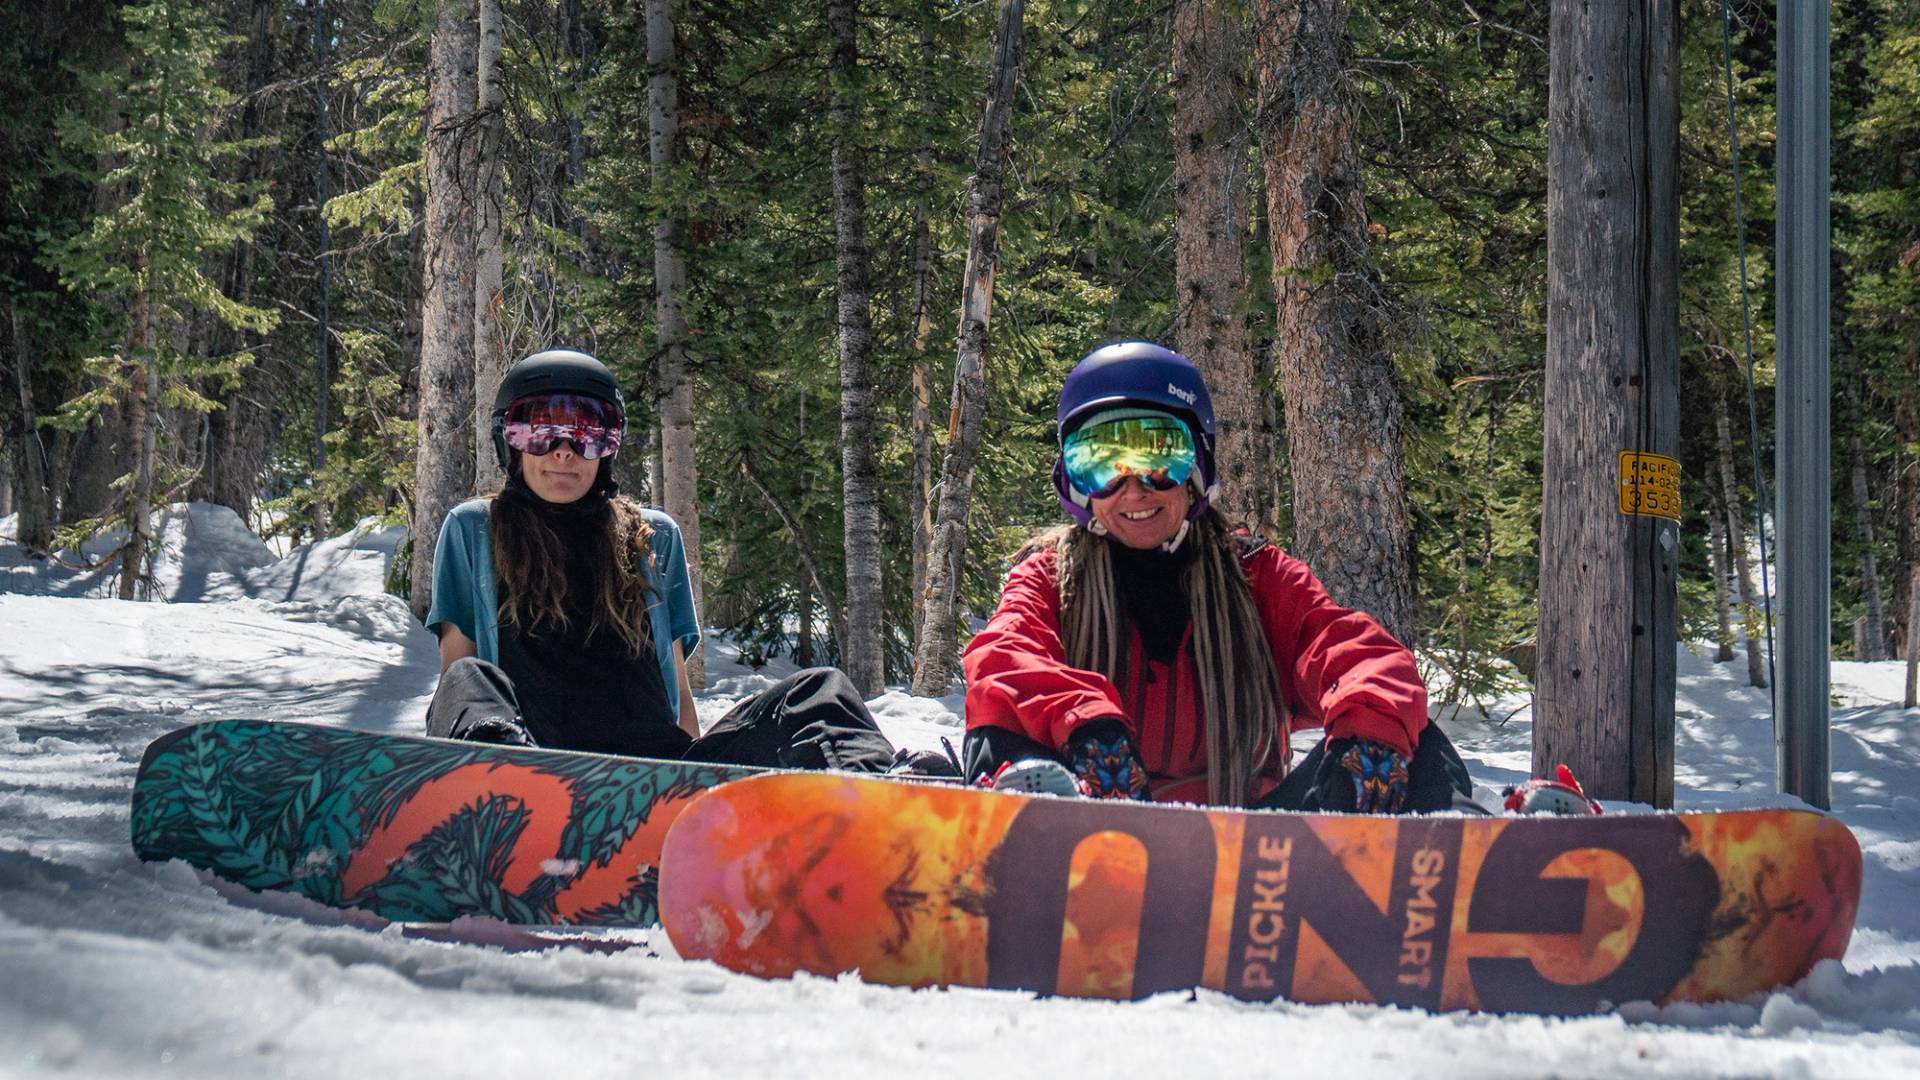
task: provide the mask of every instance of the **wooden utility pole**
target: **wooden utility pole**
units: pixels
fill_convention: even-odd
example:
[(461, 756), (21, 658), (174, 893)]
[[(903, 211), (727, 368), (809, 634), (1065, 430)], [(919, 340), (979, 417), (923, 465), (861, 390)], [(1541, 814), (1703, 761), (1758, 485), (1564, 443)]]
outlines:
[(1595, 797), (1672, 806), (1675, 655), (1675, 574), (1679, 551), (1678, 381), (1677, 18), (1673, 0), (1616, 0), (1606, 4), (1555, 5), (1552, 11), (1549, 142), (1546, 416), (1533, 769), (1538, 776), (1565, 762)]

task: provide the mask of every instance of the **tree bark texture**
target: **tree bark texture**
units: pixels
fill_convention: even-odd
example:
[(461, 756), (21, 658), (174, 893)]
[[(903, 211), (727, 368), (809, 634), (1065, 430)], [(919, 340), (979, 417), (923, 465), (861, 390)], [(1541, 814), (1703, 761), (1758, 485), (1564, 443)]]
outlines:
[[(1920, 464), (1904, 451), (1898, 456), (1894, 487), (1896, 502), (1896, 567), (1892, 600), (1893, 633), (1897, 655), (1906, 656), (1908, 639), (1916, 636), (1908, 615), (1911, 599), (1909, 591), (1915, 569), (1920, 567), (1920, 543), (1915, 518), (1920, 515)], [(1896, 392), (1893, 413), (1895, 438), (1901, 447), (1920, 446), (1920, 415), (1910, 377)], [(1910, 346), (1919, 355), (1920, 347)]]
[(34, 405), (30, 345), (20, 313), (10, 294), (0, 292), (0, 302), (4, 302), (5, 322), (0, 328), (0, 349), (11, 372), (17, 407), (17, 426), (8, 423), (10, 454), (17, 515), (16, 538), (22, 549), (32, 558), (44, 558), (51, 554), (55, 514), (53, 502), (53, 477)]
[(471, 4), (465, 0), (440, 0), (430, 49), (423, 301), (419, 380), (418, 443), (413, 513), (410, 603), (416, 617), (424, 617), (431, 601), (434, 548), (447, 511), (470, 494), (473, 480), (473, 313), (475, 290), (474, 242), (476, 209), (474, 123), (477, 26)]
[(1555, 5), (1551, 17), (1548, 214), (1548, 335), (1539, 625), (1533, 765), (1536, 776), (1567, 763), (1593, 796), (1672, 806), (1675, 663), (1675, 578), (1679, 524), (1664, 517), (1621, 513), (1621, 451), (1678, 456), (1677, 196), (1677, 17), (1671, 0), (1619, 0), (1613, 4)]
[(836, 245), (837, 318), (841, 395), (840, 429), (843, 496), (843, 525), (848, 635), (841, 665), (864, 696), (874, 697), (883, 691), (885, 674), (879, 484), (875, 445), (876, 418), (863, 154), (859, 145), (860, 113), (856, 100), (859, 71), (857, 0), (828, 0), (827, 13), (832, 49), (830, 64), (833, 192)]
[[(315, 79), (314, 96), (315, 150), (314, 169), (317, 251), (316, 258), (316, 298), (315, 365), (313, 390), (314, 428), (313, 457), (315, 474), (323, 472), (327, 464), (327, 436), (331, 428), (333, 363), (332, 294), (332, 236), (325, 208), (331, 197), (331, 179), (327, 145), (331, 132), (327, 77)], [(331, 22), (326, 0), (313, 0), (312, 62), (316, 73), (323, 76), (328, 69), (331, 35)], [(330, 530), (331, 506), (317, 499), (312, 511), (316, 532), (323, 535)]]
[(798, 604), (796, 640), (791, 654), (796, 667), (805, 668), (815, 666), (814, 632), (814, 612), (815, 596), (808, 582), (797, 582), (795, 586)]
[(1347, 10), (1344, 0), (1258, 0), (1253, 6), (1261, 140), (1276, 303), (1274, 362), (1279, 369), (1292, 474), (1293, 547), (1339, 603), (1370, 614), (1398, 639), (1412, 645), (1417, 637), (1415, 567), (1402, 440), (1403, 407), (1396, 373), (1383, 336), (1377, 275), (1369, 264), (1368, 222), (1355, 135), (1357, 104), (1344, 72)]
[[(678, 246), (680, 223), (676, 214), (663, 210), (654, 222), (654, 243), (660, 443), (659, 494), (662, 506), (681, 528), (696, 607), (702, 611), (703, 595), (693, 381), (689, 367), (686, 327), (682, 307), (685, 285), (685, 260)], [(645, 7), (648, 40), (650, 137), (649, 158), (658, 192), (666, 191), (667, 175), (678, 162), (679, 106), (675, 25), (671, 0), (647, 0)], [(685, 662), (693, 686), (704, 686), (704, 641)]]
[[(266, 405), (268, 375), (257, 362), (244, 370), (234, 388), (214, 393), (221, 406), (205, 417), (206, 433), (200, 471), (189, 490), (190, 498), (229, 507), (244, 521), (249, 520), (255, 492), (268, 461), (270, 419)], [(274, 31), (278, 0), (252, 0), (247, 55), (246, 87), (240, 119), (240, 137), (247, 140), (259, 137), (264, 127), (262, 99), (277, 70)], [(223, 294), (244, 304), (251, 304), (255, 273), (255, 243), (249, 239), (238, 241), (225, 253), (221, 284)], [(244, 334), (203, 312), (196, 320), (204, 328), (209, 350), (220, 355), (236, 352), (245, 346)], [(253, 183), (262, 175), (262, 150), (249, 150), (240, 165), (242, 183)]]
[(1174, 6), (1173, 71), (1174, 104), (1175, 322), (1177, 348), (1200, 368), (1210, 390), (1216, 418), (1216, 464), (1222, 491), (1216, 502), (1230, 518), (1254, 524), (1271, 524), (1270, 486), (1259, 473), (1262, 397), (1246, 315), (1247, 272), (1245, 258), (1249, 221), (1247, 122), (1242, 107), (1247, 95), (1244, 32), (1235, 14), (1219, 0), (1177, 0)]
[(916, 646), (912, 693), (925, 697), (947, 694), (954, 677), (960, 609), (961, 571), (965, 552), (973, 470), (986, 406), (985, 368), (1014, 92), (1022, 66), (1025, 0), (1000, 0), (994, 31), (987, 100), (982, 119), (968, 214), (968, 254), (964, 271), (959, 329), (946, 451), (942, 467), (939, 502), (928, 563), (926, 608)]
[(923, 13), (921, 44), (922, 85), (919, 109), (924, 128), (916, 153), (915, 184), (914, 264), (915, 330), (912, 344), (910, 426), (914, 469), (909, 489), (912, 632), (918, 642), (925, 611), (928, 557), (932, 539), (932, 473), (933, 443), (931, 413), (932, 366), (930, 356), (932, 329), (933, 264), (929, 196), (933, 183), (931, 126), (936, 110), (932, 87), (935, 59), (933, 16), (931, 11)]
[(478, 201), (475, 220), (474, 385), (475, 491), (497, 491), (506, 480), (492, 447), (491, 420), (492, 401), (507, 364), (502, 326), (503, 264), (502, 222), (504, 211), (503, 159), (504, 155), (504, 82), (501, 74), (502, 28), (500, 0), (477, 0), (478, 18), (476, 157)]
[(1755, 585), (1745, 529), (1745, 509), (1736, 480), (1730, 418), (1723, 393), (1714, 396), (1718, 472), (1725, 523), (1739, 594), (1737, 602), (1745, 645), (1749, 683), (1756, 688), (1767, 687), (1766, 635), (1761, 594)]
[[(1920, 656), (1920, 625), (1911, 618), (1915, 606), (1914, 585), (1920, 578), (1920, 463), (1910, 454), (1902, 452), (1896, 472), (1896, 495), (1898, 502), (1896, 541), (1898, 565), (1894, 603), (1896, 617), (1900, 624), (1896, 630), (1899, 655), (1906, 657)], [(1902, 448), (1920, 445), (1920, 389), (1920, 339), (1909, 338), (1904, 356), (1906, 377), (1896, 392), (1894, 411), (1895, 434)], [(1914, 678), (1910, 659), (1909, 682)]]
[(1849, 381), (1848, 394), (1856, 420), (1849, 441), (1849, 451), (1851, 456), (1850, 483), (1861, 550), (1861, 596), (1865, 621), (1863, 651), (1856, 659), (1864, 661), (1880, 661), (1888, 658), (1886, 626), (1879, 577), (1873, 507), (1867, 472), (1867, 463), (1860, 431), (1861, 400), (1857, 385)]
[(147, 255), (143, 252), (135, 258), (135, 280), (139, 283), (134, 296), (126, 352), (121, 362), (128, 369), (123, 400), (127, 420), (128, 446), (132, 453), (131, 478), (126, 497), (126, 518), (129, 532), (122, 554), (117, 596), (124, 601), (137, 599), (151, 545), (151, 517), (156, 423), (153, 414), (158, 398), (158, 366), (152, 353), (155, 339), (153, 301), (147, 278), (149, 268)]
[[(1903, 708), (1914, 708), (1920, 701), (1916, 694), (1920, 691), (1920, 633), (1909, 632), (1903, 656), (1906, 672)], [(1920, 627), (1920, 568), (1915, 568), (1909, 581), (1909, 594), (1911, 598), (1909, 613), (1909, 626)]]
[(1731, 584), (1729, 573), (1730, 553), (1726, 539), (1725, 516), (1717, 506), (1710, 506), (1708, 510), (1710, 572), (1713, 580), (1713, 592), (1716, 621), (1716, 662), (1727, 662), (1733, 660), (1735, 654), (1730, 602)]

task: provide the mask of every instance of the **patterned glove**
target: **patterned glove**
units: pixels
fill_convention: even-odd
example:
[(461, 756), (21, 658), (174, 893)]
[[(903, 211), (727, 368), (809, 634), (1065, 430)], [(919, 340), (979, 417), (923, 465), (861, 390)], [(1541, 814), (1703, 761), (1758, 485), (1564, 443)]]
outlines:
[(1399, 813), (1404, 809), (1408, 790), (1408, 760), (1390, 747), (1370, 740), (1343, 738), (1330, 741), (1315, 777), (1314, 796), (1320, 810), (1365, 813)]
[(1063, 751), (1067, 764), (1083, 792), (1090, 797), (1151, 801), (1146, 772), (1122, 723), (1115, 718), (1104, 718), (1082, 725), (1070, 735)]

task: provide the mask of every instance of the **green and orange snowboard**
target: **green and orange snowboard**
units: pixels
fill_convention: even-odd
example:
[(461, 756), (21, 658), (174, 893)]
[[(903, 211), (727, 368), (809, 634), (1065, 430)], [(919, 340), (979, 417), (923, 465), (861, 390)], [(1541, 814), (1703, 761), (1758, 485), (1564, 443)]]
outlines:
[(251, 889), (293, 892), (330, 906), (363, 909), (393, 921), (444, 923), (471, 915), (517, 924), (646, 927), (656, 922), (655, 887), (662, 843), (673, 819), (702, 789), (755, 773), (753, 769), (494, 746), (293, 723), (219, 720), (171, 732), (148, 746), (132, 792), (132, 842), (139, 857), (150, 860), (178, 859)]
[(1433, 1008), (1582, 1014), (1626, 1001), (1725, 1001), (1799, 980), (1820, 959), (1841, 957), (1851, 933), (1863, 871), (1857, 842), (1838, 820), (1805, 810), (1541, 818), (1387, 817), (1228, 811), (1038, 797), (890, 783), (836, 775), (778, 774), (737, 780), (703, 794), (680, 813), (664, 845), (659, 898), (662, 921), (680, 953), (765, 977), (855, 971), (875, 983), (1013, 988), (1072, 996), (1129, 998), (1202, 986), (1251, 1000), (1385, 1003)]

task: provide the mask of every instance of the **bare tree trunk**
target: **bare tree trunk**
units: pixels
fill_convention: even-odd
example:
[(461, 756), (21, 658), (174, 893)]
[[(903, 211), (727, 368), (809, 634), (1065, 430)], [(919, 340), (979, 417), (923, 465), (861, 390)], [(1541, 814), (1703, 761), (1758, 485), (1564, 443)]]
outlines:
[(1878, 571), (1874, 515), (1867, 474), (1867, 463), (1858, 420), (1863, 408), (1857, 382), (1848, 379), (1847, 396), (1856, 420), (1849, 441), (1851, 459), (1850, 479), (1861, 548), (1861, 589), (1864, 612), (1864, 650), (1856, 658), (1865, 661), (1887, 660), (1887, 639)]
[(1718, 470), (1725, 524), (1739, 591), (1739, 610), (1745, 644), (1750, 685), (1763, 688), (1768, 684), (1765, 648), (1765, 631), (1761, 596), (1756, 588), (1748, 551), (1748, 538), (1744, 530), (1745, 512), (1735, 477), (1731, 424), (1724, 395), (1716, 392), (1714, 396)]
[[(1916, 693), (1920, 688), (1920, 632), (1909, 632), (1904, 655), (1906, 670), (1903, 707), (1913, 708), (1920, 703), (1916, 698)], [(1920, 627), (1920, 568), (1916, 568), (1909, 583), (1909, 594), (1912, 598), (1909, 619), (1909, 627)]]
[(134, 297), (126, 355), (122, 363), (132, 369), (125, 398), (129, 449), (133, 454), (132, 481), (127, 491), (127, 521), (129, 532), (122, 555), (117, 595), (123, 600), (136, 600), (152, 545), (151, 516), (156, 425), (152, 413), (158, 398), (158, 365), (152, 353), (154, 342), (154, 315), (150, 287), (146, 282), (149, 260), (144, 251), (135, 258), (134, 277), (140, 283)]
[(1707, 512), (1709, 531), (1709, 550), (1716, 621), (1716, 662), (1728, 662), (1734, 658), (1734, 637), (1731, 624), (1729, 567), (1730, 553), (1727, 543), (1724, 513), (1717, 506), (1709, 505)]
[(796, 667), (805, 668), (815, 666), (813, 615), (814, 595), (812, 588), (807, 582), (796, 583), (796, 591), (798, 596), (797, 631), (792, 656)]
[(1393, 636), (1411, 645), (1417, 641), (1415, 568), (1402, 441), (1403, 405), (1394, 367), (1383, 336), (1377, 275), (1369, 264), (1368, 222), (1355, 139), (1356, 102), (1344, 72), (1347, 16), (1346, 0), (1255, 0), (1256, 54), (1260, 105), (1259, 121), (1276, 297), (1275, 356), (1280, 359), (1292, 477), (1295, 552), (1314, 570), (1337, 602), (1372, 614)]
[(446, 513), (471, 492), (473, 441), (469, 428), (473, 410), (475, 151), (471, 129), (476, 99), (477, 27), (472, 6), (465, 0), (439, 0), (430, 52), (427, 147), (424, 278), (415, 497), (413, 509), (410, 602), (416, 617), (424, 617), (430, 605), (435, 547)]
[(913, 454), (913, 474), (909, 489), (912, 558), (911, 565), (912, 635), (918, 642), (924, 620), (928, 557), (932, 539), (932, 475), (933, 441), (931, 422), (931, 359), (933, 268), (929, 197), (933, 182), (931, 124), (935, 111), (932, 83), (935, 58), (933, 15), (930, 9), (922, 14), (921, 60), (923, 81), (919, 109), (924, 128), (917, 151), (914, 184), (916, 193), (914, 238), (915, 330), (912, 346), (910, 434)]
[(1670, 0), (1619, 0), (1603, 4), (1552, 7), (1549, 138), (1546, 420), (1533, 768), (1541, 776), (1565, 762), (1594, 796), (1668, 806), (1672, 803), (1676, 655), (1675, 584), (1678, 550), (1678, 389), (1677, 14)]
[[(693, 389), (688, 363), (687, 335), (681, 305), (685, 287), (685, 262), (677, 244), (680, 224), (676, 213), (666, 210), (654, 223), (654, 239), (659, 407), (661, 445), (658, 490), (663, 507), (681, 528), (697, 611), (701, 609), (703, 594)], [(650, 131), (649, 156), (657, 191), (667, 191), (669, 173), (678, 163), (678, 104), (677, 49), (671, 0), (645, 0), (648, 42)], [(704, 686), (704, 643), (685, 662), (693, 686)]]
[[(1901, 594), (1898, 610), (1905, 614), (1904, 634), (1901, 639), (1901, 655), (1907, 662), (1905, 707), (1914, 707), (1916, 683), (1920, 681), (1920, 463), (1904, 452), (1897, 473), (1897, 490), (1900, 507), (1898, 538), (1901, 572), (1899, 576)], [(1905, 353), (1906, 378), (1897, 394), (1895, 409), (1896, 432), (1902, 447), (1920, 446), (1920, 401), (1915, 386), (1920, 380), (1920, 340), (1909, 336)]]
[(1216, 455), (1222, 495), (1214, 501), (1233, 519), (1261, 525), (1270, 522), (1266, 478), (1258, 473), (1261, 399), (1253, 347), (1245, 316), (1247, 277), (1245, 257), (1249, 219), (1246, 126), (1242, 105), (1246, 97), (1244, 34), (1236, 16), (1218, 0), (1175, 0), (1173, 37), (1176, 344), (1203, 373), (1212, 396), (1217, 423)]
[[(1908, 639), (1917, 635), (1907, 616), (1911, 602), (1910, 591), (1914, 571), (1920, 568), (1920, 536), (1916, 536), (1916, 518), (1920, 518), (1920, 463), (1903, 450), (1897, 459), (1894, 484), (1896, 503), (1896, 565), (1892, 602), (1893, 632), (1897, 655), (1906, 656)], [(1897, 444), (1903, 448), (1920, 445), (1920, 410), (1915, 401), (1915, 391), (1910, 377), (1896, 390), (1893, 419)], [(1910, 371), (1920, 366), (1920, 346), (1911, 345)]]
[(826, 17), (833, 50), (830, 65), (833, 192), (836, 247), (837, 322), (840, 359), (843, 522), (848, 634), (841, 656), (842, 667), (864, 696), (877, 696), (884, 688), (883, 616), (878, 477), (875, 446), (875, 402), (863, 159), (858, 143), (859, 111), (855, 103), (859, 76), (857, 0), (829, 0)]
[(477, 205), (475, 242), (474, 355), (474, 491), (497, 491), (506, 480), (493, 451), (490, 420), (494, 397), (507, 362), (502, 332), (503, 252), (502, 230), (503, 200), (504, 87), (500, 70), (502, 39), (500, 0), (477, 0), (479, 37), (477, 65)]
[[(326, 142), (330, 135), (327, 64), (331, 35), (326, 0), (314, 0), (312, 45), (315, 74), (315, 114), (316, 136), (315, 169), (317, 245), (316, 265), (317, 273), (313, 468), (316, 476), (327, 467), (327, 437), (330, 427), (333, 343), (331, 323), (331, 235), (325, 207), (330, 198), (330, 172)], [(330, 506), (317, 500), (312, 510), (316, 535), (324, 535), (330, 530)]]
[(956, 658), (956, 639), (973, 470), (986, 404), (986, 358), (1014, 90), (1022, 65), (1025, 0), (1000, 0), (993, 40), (987, 104), (982, 119), (968, 215), (969, 245), (964, 273), (959, 330), (946, 453), (943, 463), (939, 505), (929, 557), (926, 610), (917, 644), (912, 693), (923, 696), (940, 696), (951, 688)]
[[(202, 446), (200, 472), (189, 489), (189, 498), (230, 507), (243, 521), (250, 520), (252, 505), (269, 455), (265, 399), (266, 374), (257, 363), (248, 367), (231, 389), (217, 389), (211, 394), (221, 405), (204, 419), (206, 438)], [(257, 138), (266, 126), (262, 101), (276, 73), (275, 22), (279, 0), (252, 0), (240, 134), (243, 139)], [(224, 255), (220, 288), (224, 295), (244, 304), (251, 302), (255, 273), (255, 242), (250, 238), (235, 242)], [(191, 317), (196, 340), (182, 351), (200, 356), (202, 342), (207, 351), (225, 354), (239, 351), (246, 342), (242, 332), (221, 323), (206, 311)], [(256, 181), (264, 171), (261, 149), (249, 150), (240, 166), (242, 182)]]
[(28, 340), (20, 314), (11, 294), (0, 290), (0, 302), (4, 302), (5, 322), (0, 328), (0, 352), (5, 354), (12, 371), (18, 411), (18, 437), (12, 449), (12, 467), (18, 515), (16, 538), (23, 551), (32, 558), (44, 558), (51, 554), (55, 514), (53, 502), (54, 483), (34, 405)]

